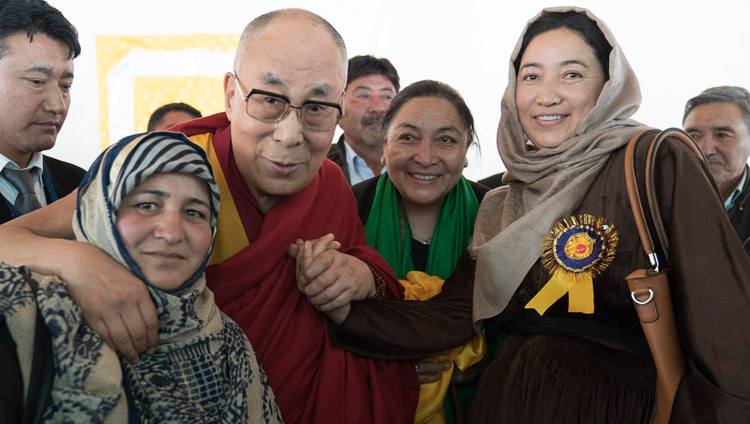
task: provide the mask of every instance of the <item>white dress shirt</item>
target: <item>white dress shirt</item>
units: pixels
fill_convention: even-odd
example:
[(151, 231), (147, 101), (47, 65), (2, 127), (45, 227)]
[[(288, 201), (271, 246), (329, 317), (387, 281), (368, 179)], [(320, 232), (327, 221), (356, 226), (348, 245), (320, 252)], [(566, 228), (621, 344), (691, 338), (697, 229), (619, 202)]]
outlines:
[[(350, 184), (354, 185), (365, 180), (372, 178), (375, 176), (373, 172), (364, 159), (358, 155), (345, 139), (344, 141), (347, 167), (349, 171), (350, 180)], [(386, 167), (382, 166), (381, 174), (385, 171)]]

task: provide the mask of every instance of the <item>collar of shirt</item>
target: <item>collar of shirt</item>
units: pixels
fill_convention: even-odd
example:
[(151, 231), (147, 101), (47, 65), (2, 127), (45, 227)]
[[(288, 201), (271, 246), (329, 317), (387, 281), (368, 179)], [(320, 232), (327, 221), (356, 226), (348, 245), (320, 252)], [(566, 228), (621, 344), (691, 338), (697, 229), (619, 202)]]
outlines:
[[(43, 164), (43, 156), (41, 152), (37, 152), (32, 154), (31, 158), (28, 164), (25, 168), (21, 168), (14, 162), (0, 153), (0, 170), (9, 167), (12, 169), (23, 169), (23, 170), (35, 168), (38, 169), (33, 173), (34, 179), (35, 191), (39, 199), (42, 206), (47, 206), (47, 201), (42, 180)], [(5, 180), (4, 178), (0, 177), (0, 194), (13, 204), (18, 194), (16, 189)]]
[(725, 208), (727, 211), (733, 208), (737, 199), (741, 193), (747, 179), (748, 175), (748, 169), (746, 166), (742, 177), (738, 184), (724, 203)]
[[(347, 166), (350, 176), (350, 184), (354, 185), (360, 182), (374, 177), (374, 174), (364, 159), (359, 156), (345, 139), (344, 141)], [(381, 173), (385, 171), (385, 166), (382, 167)]]

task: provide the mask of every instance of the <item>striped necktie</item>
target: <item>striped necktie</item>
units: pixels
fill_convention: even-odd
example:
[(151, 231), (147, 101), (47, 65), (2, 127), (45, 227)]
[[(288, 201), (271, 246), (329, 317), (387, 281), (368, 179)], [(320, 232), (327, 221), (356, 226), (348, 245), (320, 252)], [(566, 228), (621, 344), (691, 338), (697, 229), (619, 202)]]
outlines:
[(41, 208), (41, 204), (34, 189), (34, 182), (32, 173), (32, 169), (24, 170), (14, 170), (7, 167), (2, 170), (2, 175), (18, 192), (14, 205), (23, 215), (34, 210)]

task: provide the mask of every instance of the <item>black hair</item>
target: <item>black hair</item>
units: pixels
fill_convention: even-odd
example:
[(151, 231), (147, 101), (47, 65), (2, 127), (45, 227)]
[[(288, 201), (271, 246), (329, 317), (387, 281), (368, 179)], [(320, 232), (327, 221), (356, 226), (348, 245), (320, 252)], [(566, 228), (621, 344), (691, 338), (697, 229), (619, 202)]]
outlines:
[(178, 102), (180, 103), (172, 103), (166, 104), (156, 109), (150, 116), (147, 126), (147, 131), (151, 133), (155, 127), (159, 125), (167, 113), (175, 111), (186, 113), (194, 118), (199, 118), (203, 116), (200, 111), (186, 103)]
[(348, 61), (347, 86), (352, 81), (358, 78), (371, 75), (383, 75), (391, 82), (397, 93), (400, 88), (400, 79), (397, 71), (390, 61), (385, 58), (376, 58), (370, 55), (360, 55), (352, 57)]
[(386, 134), (391, 123), (402, 107), (412, 99), (432, 97), (440, 98), (449, 101), (456, 109), (460, 119), (465, 127), (468, 134), (467, 144), (472, 144), (476, 138), (475, 133), (474, 121), (472, 113), (464, 100), (457, 90), (442, 82), (431, 80), (423, 80), (413, 83), (406, 87), (395, 96), (385, 114), (382, 126), (384, 135)]
[(524, 35), (520, 51), (513, 64), (517, 75), (519, 71), (522, 57), (530, 42), (537, 36), (543, 33), (560, 28), (566, 28), (577, 33), (594, 51), (599, 63), (602, 67), (606, 78), (605, 80), (609, 80), (609, 57), (612, 47), (598, 26), (597, 23), (584, 14), (573, 11), (566, 12), (545, 12), (535, 21), (530, 25)]
[(81, 49), (78, 39), (78, 33), (74, 26), (66, 19), (60, 11), (43, 0), (0, 0), (0, 59), (8, 54), (9, 50), (6, 40), (9, 36), (21, 32), (25, 33), (31, 43), (35, 34), (43, 34), (55, 40), (60, 41), (67, 45), (71, 59), (75, 58), (80, 55)]

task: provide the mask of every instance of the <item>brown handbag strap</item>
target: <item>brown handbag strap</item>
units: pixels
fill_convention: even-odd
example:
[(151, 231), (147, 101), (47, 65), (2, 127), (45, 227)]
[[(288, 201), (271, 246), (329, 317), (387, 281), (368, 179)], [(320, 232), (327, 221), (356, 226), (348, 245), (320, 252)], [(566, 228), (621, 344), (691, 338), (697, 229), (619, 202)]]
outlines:
[(694, 155), (702, 161), (705, 161), (705, 157), (697, 144), (693, 138), (682, 130), (675, 128), (671, 128), (661, 132), (655, 139), (649, 149), (645, 174), (647, 195), (652, 217), (656, 230), (656, 234), (665, 253), (668, 251), (668, 239), (664, 228), (658, 203), (656, 199), (654, 180), (654, 174), (656, 158), (656, 153), (663, 141), (669, 138), (680, 142), (690, 149)]
[(677, 330), (667, 273), (660, 269), (651, 234), (648, 229), (635, 174), (635, 153), (640, 142), (648, 137), (648, 149), (643, 179), (646, 187), (646, 196), (654, 228), (666, 261), (668, 252), (668, 242), (661, 218), (655, 191), (654, 177), (656, 154), (662, 142), (668, 138), (684, 143), (700, 160), (704, 160), (702, 153), (692, 138), (679, 129), (669, 129), (664, 131), (648, 130), (636, 134), (627, 145), (625, 156), (625, 169), (626, 185), (632, 210), (643, 248), (654, 270), (638, 269), (626, 277), (633, 302), (650, 349), (657, 372), (656, 410), (653, 423), (664, 424), (669, 422), (675, 395), (681, 379), (685, 374), (685, 362)]
[(633, 136), (626, 147), (624, 164), (625, 166), (625, 174), (626, 186), (629, 200), (635, 221), (636, 226), (645, 254), (650, 257), (654, 254), (654, 247), (652, 238), (647, 226), (640, 196), (637, 186), (637, 179), (635, 173), (634, 154), (637, 146), (645, 134), (656, 132), (657, 130), (652, 129), (642, 131)]
[(638, 232), (645, 253), (649, 258), (653, 267), (658, 270), (658, 260), (656, 256), (653, 240), (647, 224), (637, 183), (637, 177), (635, 173), (635, 163), (634, 159), (636, 147), (647, 135), (657, 133), (652, 140), (648, 150), (645, 171), (646, 195), (650, 213), (657, 237), (666, 257), (668, 250), (668, 239), (663, 224), (655, 191), (654, 174), (657, 151), (664, 140), (668, 138), (682, 142), (701, 160), (705, 160), (702, 152), (693, 138), (683, 131), (676, 128), (671, 128), (660, 132), (654, 129), (641, 131), (631, 138), (626, 148), (625, 157), (625, 177), (628, 196)]

